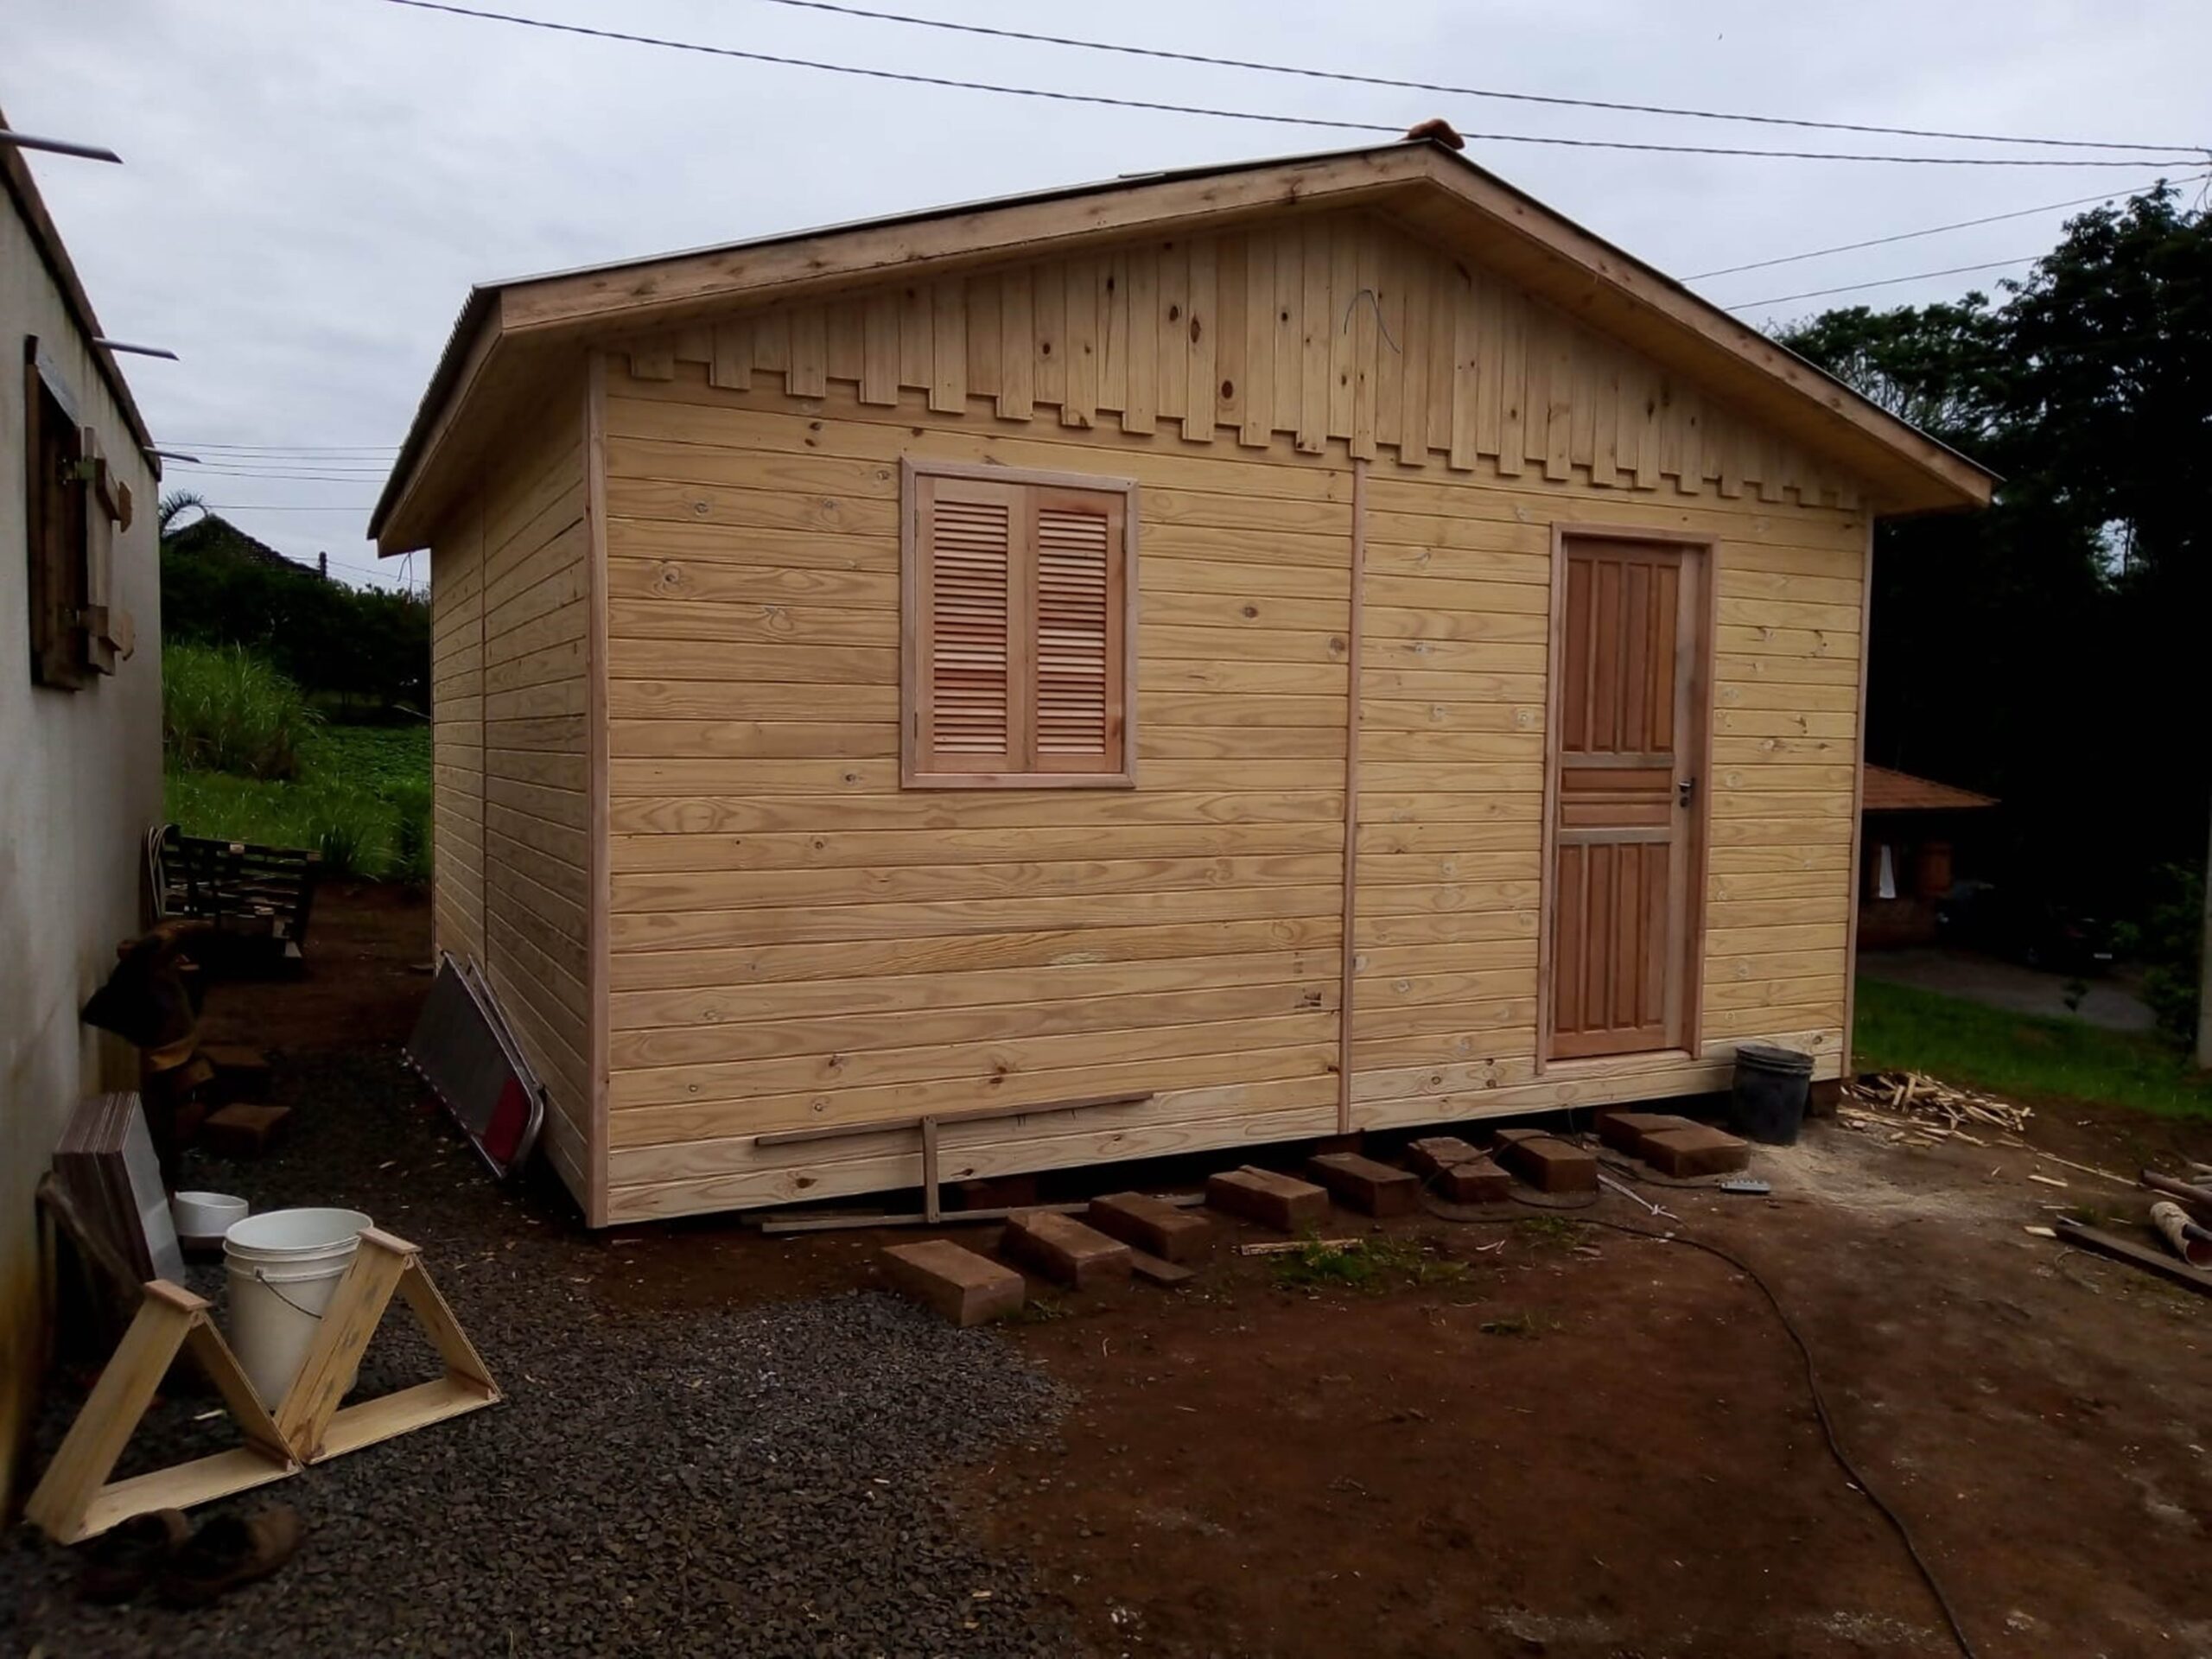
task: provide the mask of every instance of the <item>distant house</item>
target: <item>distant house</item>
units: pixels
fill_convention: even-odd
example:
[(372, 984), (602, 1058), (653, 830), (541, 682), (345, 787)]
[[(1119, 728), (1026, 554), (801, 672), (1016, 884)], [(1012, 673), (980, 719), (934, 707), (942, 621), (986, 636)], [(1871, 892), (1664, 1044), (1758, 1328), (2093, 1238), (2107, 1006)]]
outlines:
[(1859, 944), (1863, 950), (1926, 943), (1936, 938), (1937, 906), (1951, 891), (1955, 878), (1954, 855), (1961, 815), (1997, 806), (1996, 799), (1960, 787), (1869, 764), (1864, 767), (1859, 900)]
[(208, 512), (163, 537), (163, 552), (218, 557), (227, 557), (286, 574), (328, 580), (327, 554), (319, 555), (315, 564), (291, 558), (215, 513)]
[(142, 838), (162, 809), (161, 677), (155, 493), (159, 478), (147, 430), (24, 163), (10, 147), (0, 144), (0, 330), (21, 368), (0, 386), (0, 749), (8, 772), (0, 792), (0, 1501), (10, 1492), (43, 1354), (34, 1190), (73, 1103), (87, 1092), (136, 1086), (134, 1056), (80, 1025), (78, 1010), (115, 961), (115, 945), (140, 928)]

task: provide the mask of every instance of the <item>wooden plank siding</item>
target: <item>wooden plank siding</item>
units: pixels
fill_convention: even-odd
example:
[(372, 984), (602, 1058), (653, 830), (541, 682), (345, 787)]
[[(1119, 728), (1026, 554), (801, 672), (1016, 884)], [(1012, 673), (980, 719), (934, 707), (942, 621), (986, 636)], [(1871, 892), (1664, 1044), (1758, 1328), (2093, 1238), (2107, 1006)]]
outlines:
[(583, 397), (549, 409), (509, 439), (480, 490), (432, 543), (435, 921), (438, 946), (480, 963), (550, 1099), (543, 1140), (548, 1156), (580, 1202), (588, 1203), (592, 1166), (587, 940), (589, 902), (587, 634), (591, 606), (584, 505)]
[[(1152, 1103), (944, 1130), (947, 1177), (1329, 1134), (1337, 1123), (1353, 483), (1349, 442), (1305, 453), (1294, 431), (1249, 444), (1241, 423), (1201, 448), (1164, 421), (1152, 435), (1004, 418), (969, 353), (966, 413), (931, 409), (929, 387), (876, 404), (831, 372), (823, 396), (794, 400), (758, 368), (741, 391), (679, 360), (664, 379), (610, 365), (606, 412), (611, 742), (608, 1219), (634, 1219), (880, 1189), (915, 1179), (912, 1134), (760, 1149), (756, 1133), (1152, 1089)], [(1850, 708), (1760, 707), (1762, 695), (1855, 662), (1864, 519), (1857, 512), (1631, 486), (1594, 501), (1587, 480), (1455, 470), (1389, 462), (1368, 484), (1355, 887), (1352, 1117), (1375, 1128), (1715, 1087), (1734, 1041), (1752, 1034), (1813, 1045), (1832, 1076), (1840, 1042)], [(1700, 1052), (1537, 1071), (1534, 1057), (1551, 524), (1604, 518), (1714, 539), (1721, 600), (1733, 607), (1715, 694), (1716, 802)], [(1139, 766), (1135, 789), (944, 793), (898, 787), (899, 459), (909, 456), (1135, 478), (1140, 489)]]

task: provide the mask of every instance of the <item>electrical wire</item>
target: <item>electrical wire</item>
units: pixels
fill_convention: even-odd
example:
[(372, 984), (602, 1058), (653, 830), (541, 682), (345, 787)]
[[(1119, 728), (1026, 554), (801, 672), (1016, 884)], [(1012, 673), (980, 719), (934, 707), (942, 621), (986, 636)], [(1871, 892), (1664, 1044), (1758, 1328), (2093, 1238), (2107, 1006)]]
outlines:
[(794, 9), (996, 38), (1233, 69), (1379, 87), (1592, 110), (1857, 133), (1969, 142), (2101, 149), (2171, 150), (2190, 156), (2212, 156), (2204, 144), (2176, 145), (2065, 139), (1848, 123), (1507, 91), (1333, 71), (1065, 36), (867, 9), (828, 0), (765, 0)]
[[(1238, 110), (1064, 91), (863, 67), (645, 35), (457, 5), (444, 0), (380, 0), (385, 4), (588, 38), (915, 85), (1077, 104), (1401, 137), (1402, 125)], [(1469, 130), (1461, 135), (1470, 142), (1536, 144), (1583, 149), (1939, 166), (2145, 168), (2159, 165), (2162, 158), (2141, 156), (2126, 160), (2069, 157), (1912, 156), (1878, 153), (1781, 150)]]
[(1938, 277), (2000, 269), (2034, 263), (2050, 256), (2044, 253), (2014, 258), (1948, 268), (1895, 277), (1848, 284), (1751, 301), (1725, 302), (1722, 308), (1734, 312), (1831, 295), (1897, 285)]
[(2212, 172), (2172, 180), (2159, 179), (2131, 190), (2110, 192), (1961, 221), (1728, 267), (1682, 277), (1683, 283), (1694, 283), (1731, 275), (1762, 270), (1843, 252), (1858, 251), (2075, 207), (2113, 200), (2115, 196), (2139, 194), (2166, 182), (2179, 186), (2212, 179)]
[[(1751, 1263), (1726, 1248), (1676, 1230), (1662, 1232), (1620, 1222), (1569, 1212), (1563, 1219), (1570, 1224), (1597, 1228), (1648, 1241), (1685, 1245), (1718, 1259), (1744, 1274), (1758, 1287), (1797, 1351), (1802, 1363), (1808, 1392), (1829, 1453), (1848, 1479), (1888, 1522), (1936, 1602), (1959, 1649), (1967, 1659), (1978, 1659), (1974, 1647), (1951, 1599), (1902, 1515), (1871, 1484), (1843, 1446), (1823, 1390), (1812, 1347), (1770, 1283)], [(1421, 1194), (1425, 1209), (1438, 1218), (1459, 1224), (1513, 1224), (1522, 1218), (1480, 1212), (1433, 1198), (1425, 1182)]]
[(360, 514), (365, 517), (373, 510), (373, 503), (353, 505), (317, 504), (222, 503), (204, 503), (206, 512), (340, 512)]

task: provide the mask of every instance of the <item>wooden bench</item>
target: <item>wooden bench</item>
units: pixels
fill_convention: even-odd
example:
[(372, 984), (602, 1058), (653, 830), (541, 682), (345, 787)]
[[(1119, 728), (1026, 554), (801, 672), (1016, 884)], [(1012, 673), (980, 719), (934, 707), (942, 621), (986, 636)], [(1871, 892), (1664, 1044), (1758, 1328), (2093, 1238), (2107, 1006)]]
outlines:
[(320, 856), (316, 852), (182, 835), (175, 824), (165, 824), (149, 835), (149, 875), (157, 919), (193, 918), (210, 921), (224, 932), (244, 938), (268, 938), (288, 964), (301, 961), (320, 872)]

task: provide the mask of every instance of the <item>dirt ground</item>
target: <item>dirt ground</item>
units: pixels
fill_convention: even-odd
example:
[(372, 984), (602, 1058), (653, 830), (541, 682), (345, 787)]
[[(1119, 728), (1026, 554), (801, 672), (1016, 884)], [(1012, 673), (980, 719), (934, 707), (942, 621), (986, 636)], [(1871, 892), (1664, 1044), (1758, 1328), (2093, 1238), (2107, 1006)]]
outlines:
[[(1075, 1395), (1058, 1433), (963, 1473), (956, 1493), (982, 1540), (1016, 1561), (1100, 1654), (1695, 1656), (1935, 1654), (1955, 1649), (1895, 1532), (1829, 1457), (1801, 1360), (1756, 1285), (1709, 1255), (1522, 1208), (1481, 1225), (1424, 1215), (1389, 1224), (1411, 1244), (1376, 1286), (1287, 1284), (1280, 1262), (1223, 1253), (1190, 1289), (1037, 1294), (1005, 1337)], [(1904, 1517), (1983, 1656), (2212, 1655), (2212, 1580), (2202, 1566), (2212, 1516), (2212, 1305), (2141, 1274), (2024, 1233), (2063, 1204), (2139, 1217), (2140, 1194), (2020, 1149), (1893, 1147), (1819, 1123), (1796, 1147), (1758, 1154), (1771, 1198), (1645, 1186), (1668, 1218), (1613, 1195), (1581, 1216), (1712, 1240), (1756, 1266), (1810, 1346), (1838, 1434), (1872, 1484)], [(209, 1037), (257, 1041), (286, 1058), (402, 1037), (426, 984), (427, 912), (419, 902), (373, 888), (324, 894), (307, 980), (217, 991)], [(878, 1234), (770, 1239), (727, 1221), (613, 1233), (594, 1243), (586, 1294), (611, 1305), (715, 1309), (877, 1283)], [(2120, 1173), (2212, 1152), (2212, 1128), (2044, 1102), (2028, 1136), (2034, 1148)], [(1340, 1215), (1332, 1235), (1371, 1226)]]

